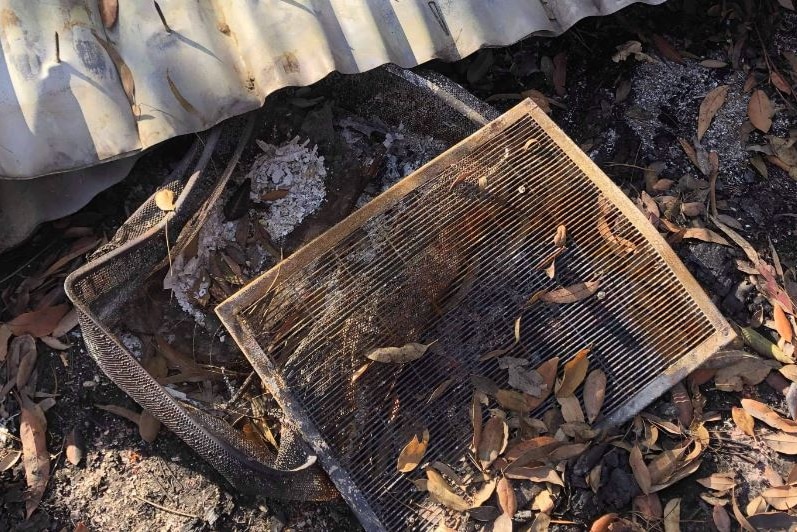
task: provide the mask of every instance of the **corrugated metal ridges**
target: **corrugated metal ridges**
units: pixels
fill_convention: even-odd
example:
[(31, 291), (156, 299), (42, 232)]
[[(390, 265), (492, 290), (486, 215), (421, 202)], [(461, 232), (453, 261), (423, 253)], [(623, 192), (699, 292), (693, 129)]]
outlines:
[[(346, 73), (362, 72), (389, 62), (408, 68), (432, 59), (457, 60), (484, 46), (508, 45), (532, 33), (559, 34), (583, 17), (606, 15), (635, 2), (631, 0), (436, 0), (360, 0), (306, 0), (214, 1), (160, 0), (159, 4), (171, 32), (165, 28), (152, 2), (120, 2), (117, 23), (109, 30), (102, 24), (97, 0), (56, 0), (52, 1), (0, 0), (0, 117), (0, 178), (28, 178), (92, 165), (144, 149), (176, 135), (204, 130), (224, 119), (258, 107), (269, 93), (283, 87), (311, 84), (334, 70)], [(134, 91), (132, 107), (118, 74), (127, 67)], [(56, 54), (56, 32), (61, 53)], [(124, 65), (111, 56), (116, 52)], [(664, 0), (646, 0), (652, 5)]]

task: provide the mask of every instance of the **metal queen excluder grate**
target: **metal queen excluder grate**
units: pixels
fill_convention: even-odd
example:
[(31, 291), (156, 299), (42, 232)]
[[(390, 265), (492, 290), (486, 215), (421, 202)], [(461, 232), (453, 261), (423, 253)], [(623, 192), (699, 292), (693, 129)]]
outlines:
[[(428, 427), (431, 437), (425, 460), (455, 465), (466, 462), (472, 435), (469, 413), (473, 374), (486, 377), (506, 388), (506, 372), (493, 360), (479, 361), (487, 351), (512, 345), (508, 356), (527, 358), (533, 367), (555, 355), (566, 361), (585, 345), (593, 344), (589, 366), (602, 368), (608, 377), (603, 424), (610, 425), (628, 419), (733, 338), (734, 333), (664, 240), (616, 186), (573, 143), (536, 105), (527, 100), (434, 160), (242, 289), (216, 309), (222, 320), (311, 447), (366, 529), (398, 529), (431, 527), (441, 514), (410, 481), (423, 475), (396, 472), (396, 457), (418, 427)], [(353, 382), (371, 348), (437, 341), (421, 359), (405, 365), (375, 363)], [(587, 281), (599, 281), (597, 294), (568, 305), (524, 304), (535, 292)], [(567, 226), (568, 240), (565, 252), (557, 258), (555, 279), (534, 267), (554, 250), (553, 236), (559, 224)], [(448, 378), (452, 383), (441, 398), (428, 402), (430, 393)], [(520, 315), (520, 342), (514, 343), (514, 320)]]

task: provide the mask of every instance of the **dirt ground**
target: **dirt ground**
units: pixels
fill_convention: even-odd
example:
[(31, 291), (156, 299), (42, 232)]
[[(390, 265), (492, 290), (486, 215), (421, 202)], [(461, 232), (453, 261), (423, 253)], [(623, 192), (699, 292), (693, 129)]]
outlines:
[[(785, 137), (797, 127), (796, 99), (788, 94), (775, 95), (767, 83), (767, 61), (788, 72), (783, 52), (797, 53), (797, 14), (778, 7), (776, 2), (670, 2), (661, 6), (633, 6), (611, 17), (583, 21), (563, 36), (554, 39), (530, 38), (508, 48), (488, 50), (454, 64), (433, 63), (425, 66), (442, 73), (502, 110), (513, 106), (521, 92), (534, 89), (551, 98), (551, 116), (631, 198), (646, 188), (645, 169), (656, 161), (664, 164), (658, 177), (679, 181), (684, 174), (699, 175), (677, 140), (693, 138), (700, 104), (708, 91), (721, 83), (730, 86), (726, 102), (705, 135), (704, 146), (719, 153), (721, 168), (716, 187), (717, 199), (760, 254), (771, 259), (770, 239), (785, 269), (797, 266), (797, 181), (776, 165), (767, 164), (767, 178), (751, 166), (749, 145), (765, 144), (761, 132), (751, 132), (743, 143), (737, 133), (746, 118), (748, 94), (742, 88), (752, 74), (778, 105), (771, 133)], [(53, 394), (57, 401), (47, 412), (48, 440), (53, 472), (42, 503), (30, 519), (25, 520), (25, 474), (21, 463), (0, 474), (0, 530), (78, 530), (80, 523), (90, 530), (352, 530), (359, 525), (344, 503), (294, 504), (242, 495), (175, 436), (163, 430), (152, 444), (142, 441), (134, 423), (95, 408), (94, 404), (136, 405), (96, 368), (75, 330), (65, 356), (40, 346), (38, 364), (39, 390)], [(718, 472), (735, 471), (740, 482), (735, 493), (743, 507), (754, 494), (787, 478), (795, 462), (740, 432), (729, 416), (741, 397), (756, 398), (782, 413), (790, 410), (782, 391), (764, 383), (731, 393), (717, 391), (710, 380), (701, 386), (704, 413), (715, 412), (705, 424), (712, 438), (698, 472), (659, 493), (662, 502), (681, 496), (682, 530), (713, 530), (712, 505), (699, 497), (705, 490), (693, 480)], [(766, 303), (733, 263), (743, 255), (736, 249), (695, 240), (673, 244), (680, 257), (727, 318), (745, 326)], [(101, 194), (69, 222), (88, 226), (108, 236), (155, 188), (191, 139), (174, 139), (144, 155), (129, 179)], [(571, 486), (555, 508), (553, 530), (584, 530), (599, 516), (611, 511), (638, 520), (645, 529), (662, 530), (661, 520), (645, 517), (631, 502), (638, 493), (624, 454), (616, 460), (615, 499), (598, 498), (586, 487)], [(661, 35), (676, 47), (698, 57), (731, 62), (734, 40), (743, 30), (748, 37), (735, 53), (737, 61), (752, 68), (706, 67), (689, 58), (684, 65), (658, 58), (656, 62), (611, 59), (619, 46), (633, 39), (644, 42), (644, 53), (660, 57), (651, 35)], [(35, 261), (60, 233), (58, 222), (45, 225), (25, 244), (0, 259), (0, 291), (14, 285), (35, 269)], [(16, 403), (8, 396), (0, 423), (0, 444), (15, 440), (18, 430)], [(85, 453), (78, 466), (71, 465), (64, 457), (65, 436), (74, 428), (82, 441)], [(546, 63), (563, 51), (567, 58), (565, 89), (559, 96)], [(666, 420), (677, 415), (669, 393), (645, 410)], [(0, 321), (11, 317), (8, 309), (0, 311)]]

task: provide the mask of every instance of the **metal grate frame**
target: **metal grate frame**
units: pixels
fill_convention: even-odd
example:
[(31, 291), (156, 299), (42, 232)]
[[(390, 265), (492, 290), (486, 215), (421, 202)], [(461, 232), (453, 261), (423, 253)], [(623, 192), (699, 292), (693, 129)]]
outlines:
[[(527, 100), (429, 163), (246, 286), (216, 309), (218, 314), (288, 416), (295, 423), (366, 530), (431, 527), (443, 514), (412, 486), (412, 477), (395, 471), (395, 459), (413, 431), (426, 426), (432, 434), (426, 458), (465, 468), (471, 432), (467, 409), (473, 388), (469, 377), (479, 374), (506, 388), (506, 374), (493, 360), (479, 361), (484, 352), (513, 344), (512, 321), (521, 316), (521, 338), (506, 355), (527, 358), (533, 367), (556, 355), (564, 363), (586, 344), (592, 344), (591, 366), (603, 369), (609, 378), (602, 425), (613, 425), (630, 418), (735, 337), (733, 331), (665, 241), (623, 193), (536, 105)], [(375, 363), (353, 384), (352, 375), (367, 361), (363, 354), (375, 347), (434, 340), (436, 345), (418, 361), (402, 366)], [(600, 280), (598, 295), (569, 305), (523, 304), (534, 292), (590, 280)], [(558, 258), (555, 281), (533, 267), (553, 250), (552, 236), (560, 223), (568, 227), (568, 250)], [(430, 391), (448, 378), (453, 382), (444, 396), (428, 405)], [(634, 249), (630, 254), (597, 227), (602, 224)], [(537, 410), (549, 408), (551, 399)]]

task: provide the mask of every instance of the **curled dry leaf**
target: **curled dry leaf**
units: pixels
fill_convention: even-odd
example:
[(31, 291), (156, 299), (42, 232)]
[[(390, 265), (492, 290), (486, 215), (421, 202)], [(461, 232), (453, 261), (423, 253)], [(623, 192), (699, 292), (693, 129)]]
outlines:
[(738, 505), (735, 495), (735, 489), (731, 493), (732, 510), (735, 518), (744, 531), (749, 532), (756, 532), (756, 531), (742, 513)]
[(35, 367), (38, 356), (35, 341), (32, 336), (26, 334), (13, 339), (11, 343), (13, 350), (18, 350), (19, 364), (16, 371), (15, 381), (17, 389), (21, 390), (26, 386)]
[(614, 513), (610, 513), (600, 517), (593, 522), (588, 532), (610, 532), (612, 529), (612, 525), (620, 519), (618, 514)]
[(639, 495), (633, 499), (633, 507), (634, 511), (639, 512), (644, 518), (654, 520), (661, 519), (663, 514), (660, 498), (655, 492), (647, 495)]
[(767, 503), (760, 494), (749, 501), (746, 507), (746, 512), (747, 516), (755, 515), (761, 513), (765, 511), (767, 507)]
[(736, 484), (734, 473), (714, 473), (708, 477), (697, 479), (698, 483), (707, 488), (718, 491), (724, 491), (732, 489)]
[(504, 513), (510, 517), (514, 516), (517, 510), (517, 505), (516, 496), (510, 480), (506, 477), (502, 477), (497, 484), (496, 490), (499, 506)]
[(465, 499), (453, 491), (453, 490), (441, 475), (433, 469), (429, 468), (425, 470), (427, 478), (426, 487), (428, 491), (434, 498), (438, 502), (450, 509), (461, 512), (468, 510), (470, 506)]
[(509, 429), (505, 419), (499, 412), (491, 417), (484, 426), (478, 446), (477, 452), (479, 461), (483, 469), (487, 469), (498, 456), (504, 452), (508, 441)]
[(14, 467), (22, 456), (22, 452), (17, 450), (5, 449), (0, 451), (0, 473), (4, 472)]
[(791, 343), (793, 338), (793, 330), (791, 324), (782, 308), (777, 304), (775, 304), (773, 310), (775, 328), (781, 338), (787, 343)]
[(411, 362), (418, 359), (425, 354), (428, 349), (434, 342), (427, 344), (409, 343), (399, 347), (385, 347), (374, 349), (365, 356), (369, 359), (377, 362), (399, 364)]
[(566, 244), (567, 231), (565, 225), (559, 225), (556, 230), (554, 237), (553, 242), (556, 247), (562, 247)]
[(738, 407), (732, 407), (732, 418), (739, 429), (748, 436), (754, 436), (754, 419), (749, 413), (742, 408)]
[(665, 506), (663, 512), (663, 523), (665, 532), (680, 532), (680, 498), (674, 498), (669, 500)]
[(174, 192), (170, 189), (164, 189), (166, 188), (156, 191), (154, 196), (154, 200), (157, 207), (162, 211), (166, 212), (170, 212), (175, 210), (175, 196)]
[(420, 441), (417, 434), (413, 434), (412, 438), (404, 447), (399, 455), (397, 463), (397, 469), (399, 472), (406, 473), (413, 471), (420, 463), (426, 451), (429, 441), (429, 433), (428, 429), (424, 428)]
[(589, 373), (585, 380), (583, 394), (586, 413), (588, 422), (593, 423), (598, 416), (604, 401), (607, 380), (604, 372), (598, 368)]
[(148, 410), (143, 410), (139, 416), (138, 426), (140, 435), (143, 440), (148, 443), (152, 443), (156, 438), (161, 428), (161, 424)]
[(121, 417), (123, 417), (137, 424), (138, 424), (141, 415), (126, 408), (111, 404), (106, 405), (96, 404), (95, 403), (95, 407), (106, 411)]
[(371, 360), (358, 368), (353, 374), (351, 379), (351, 383), (353, 384), (358, 381), (373, 363)]
[(557, 400), (560, 405), (562, 416), (567, 423), (585, 423), (585, 418), (578, 399), (575, 395), (569, 395), (567, 396), (557, 396)]
[[(600, 196), (598, 203), (599, 213), (597, 221), (597, 228), (600, 235), (614, 250), (624, 255), (633, 254), (636, 250), (636, 246), (633, 242), (614, 233), (609, 222), (609, 218), (611, 213), (611, 205), (606, 198)], [(655, 173), (652, 178), (656, 178)]]
[(544, 302), (558, 304), (568, 304), (577, 302), (589, 298), (597, 292), (600, 282), (598, 281), (588, 281), (579, 283), (540, 294), (539, 299)]
[(507, 515), (506, 513), (502, 513), (497, 517), (493, 523), (492, 530), (494, 532), (512, 532), (513, 528), (512, 520), (511, 516)]
[(653, 42), (661, 55), (668, 60), (683, 65), (684, 61), (681, 55), (670, 43), (667, 39), (657, 34), (653, 34), (652, 37)]
[(543, 382), (546, 386), (543, 390), (541, 396), (537, 397), (528, 397), (526, 401), (529, 410), (532, 410), (536, 408), (550, 395), (553, 390), (558, 368), (559, 357), (553, 357), (540, 365), (536, 370), (543, 378)]
[(38, 506), (43, 496), (50, 474), (50, 458), (46, 443), (46, 430), (47, 424), (45, 416), (40, 407), (28, 398), (23, 392), (20, 396), (20, 437), (22, 444), (23, 462), (28, 490), (28, 496), (26, 502), (26, 515), (28, 519)]
[(774, 113), (773, 107), (771, 101), (763, 90), (758, 89), (753, 92), (748, 103), (748, 116), (753, 126), (765, 133), (769, 131), (772, 125), (772, 117)]
[(709, 92), (700, 104), (697, 131), (697, 138), (699, 142), (709, 127), (712, 120), (725, 101), (729, 87), (728, 85), (720, 85)]
[(789, 433), (797, 433), (797, 422), (783, 418), (767, 406), (760, 402), (750, 399), (741, 399), (742, 407), (754, 418), (759, 420), (776, 429)]
[(781, 486), (777, 487), (774, 487), (764, 490), (761, 495), (767, 503), (776, 509), (782, 511), (787, 510), (797, 505), (797, 486)]
[(453, 382), (453, 379), (446, 379), (439, 384), (432, 392), (427, 400), (427, 405), (443, 396)]
[(481, 488), (473, 495), (473, 502), (471, 508), (477, 508), (482, 506), (492, 496), (495, 491), (498, 480), (497, 478), (493, 478), (483, 484)]
[(476, 452), (481, 439), (482, 431), (482, 411), (481, 404), (487, 402), (487, 397), (481, 391), (475, 390), (472, 399), (470, 409), (471, 422), (473, 430), (472, 450)]
[(554, 501), (550, 491), (544, 488), (534, 499), (532, 505), (532, 510), (540, 511), (546, 514), (550, 514), (553, 510), (555, 506), (555, 501)]
[(65, 439), (65, 453), (68, 461), (73, 465), (78, 465), (81, 461), (84, 454), (84, 444), (82, 436), (80, 432), (73, 428), (67, 435)]
[(728, 514), (724, 508), (719, 504), (714, 503), (712, 512), (713, 520), (718, 532), (731, 532), (731, 523), (730, 518)]
[(683, 239), (694, 239), (706, 242), (719, 244), (727, 246), (730, 246), (727, 240), (715, 232), (705, 228), (691, 227), (693, 228), (687, 228), (681, 233)]
[(797, 455), (797, 435), (780, 432), (775, 433), (763, 434), (761, 436), (762, 441), (768, 446), (777, 452), (788, 455)]
[[(548, 461), (554, 463), (573, 458), (582, 454), (588, 447), (588, 445), (583, 443), (578, 443), (574, 444), (568, 444), (559, 446), (550, 452), (547, 457)], [(518, 462), (520, 462), (519, 458)]]
[(635, 445), (631, 450), (629, 457), (629, 464), (637, 483), (644, 494), (649, 494), (651, 491), (651, 475), (645, 462), (639, 447)]
[(111, 29), (116, 23), (118, 11), (118, 0), (100, 0), (99, 4), (100, 16), (104, 26), (107, 29)]
[(505, 471), (506, 478), (521, 480), (527, 480), (536, 483), (546, 483), (564, 486), (564, 483), (558, 473), (553, 468), (548, 466), (526, 467), (522, 467), (511, 465)]
[(555, 395), (558, 397), (573, 395), (577, 389), (582, 383), (586, 376), (589, 364), (588, 355), (592, 347), (585, 347), (578, 351), (574, 357), (564, 365), (562, 379), (556, 384)]
[(21, 314), (10, 321), (5, 325), (10, 329), (14, 336), (20, 336), (25, 334), (29, 334), (35, 337), (51, 335), (53, 331), (67, 312), (69, 311), (69, 306), (65, 304), (60, 304)]

